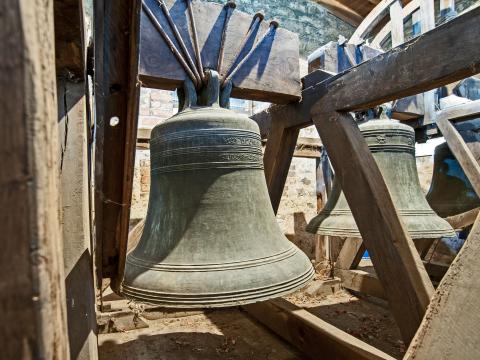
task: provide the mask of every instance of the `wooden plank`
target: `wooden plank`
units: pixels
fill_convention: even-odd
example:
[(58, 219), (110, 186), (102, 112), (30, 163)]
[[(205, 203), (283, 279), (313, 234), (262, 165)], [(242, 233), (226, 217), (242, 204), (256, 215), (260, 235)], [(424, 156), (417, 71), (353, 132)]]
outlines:
[(351, 269), (355, 269), (358, 265), (366, 249), (361, 238), (347, 238), (343, 245), (339, 255), (335, 263), (335, 268), (348, 270)]
[(448, 264), (443, 264), (432, 262), (424, 261), (424, 265), (431, 279), (436, 281), (440, 281), (448, 270), (449, 266)]
[[(465, 111), (464, 105), (460, 105), (460, 106), (448, 108), (437, 113), (436, 123), (439, 129), (442, 133), (451, 151), (461, 166), (476, 193), (480, 196), (480, 166), (458, 131), (448, 119), (452, 119), (454, 114), (459, 114), (459, 107), (463, 107)], [(476, 103), (474, 114), (480, 113), (480, 108), (478, 106), (480, 103)], [(472, 103), (468, 103), (469, 106)]]
[[(382, 285), (378, 278), (375, 275), (365, 271), (357, 269), (343, 269), (335, 266), (334, 271), (334, 275), (340, 277), (342, 280), (342, 286), (347, 289), (362, 293), (368, 295), (383, 299), (387, 299)], [(440, 281), (448, 270), (449, 266), (446, 264), (441, 264), (423, 261), (426, 270), (430, 278), (436, 281)]]
[[(390, 20), (375, 36), (373, 40), (371, 46), (376, 47), (380, 47), (382, 42), (384, 41), (387, 36), (391, 31), (392, 27), (392, 23)], [(403, 7), (402, 12), (403, 19), (407, 18), (410, 15), (416, 10), (419, 8), (421, 0), (412, 0), (407, 4)]]
[(394, 360), (391, 356), (326, 322), (307, 311), (298, 307), (284, 299), (279, 298), (273, 300), (242, 306), (245, 311), (254, 318), (307, 355), (310, 359), (336, 359), (340, 360), (363, 359), (385, 359)]
[(82, 5), (82, 1), (76, 0), (54, 0), (55, 44), (55, 54), (57, 75), (63, 75), (68, 76), (72, 81), (74, 76), (77, 79), (84, 79), (85, 57), (86, 49), (83, 45), (84, 37), (83, 22), (85, 19), (83, 13), (84, 9)]
[(420, 3), (420, 12), (421, 32), (423, 33), (427, 32), (435, 28), (435, 19), (434, 0), (421, 0)]
[(265, 176), (273, 209), (276, 215), (278, 210), (284, 187), (295, 148), (297, 142), (299, 131), (298, 129), (285, 129), (280, 122), (274, 124), (270, 132), (266, 146), (264, 156), (264, 162)]
[[(262, 138), (266, 138), (272, 126), (272, 122), (281, 122), (286, 127), (292, 128), (297, 127), (299, 128), (312, 125), (311, 121), (310, 112), (312, 106), (317, 98), (314, 94), (318, 92), (324, 93), (328, 79), (333, 77), (327, 77), (327, 80), (324, 80), (327, 75), (323, 70), (316, 70), (305, 77), (304, 82), (309, 84), (313, 82), (313, 84), (302, 91), (302, 100), (299, 102), (293, 103), (286, 105), (272, 105), (265, 110), (256, 114), (251, 117), (259, 126)], [(318, 77), (322, 80), (318, 83), (309, 80), (309, 79)], [(340, 75), (334, 75), (335, 77)]]
[(480, 208), (476, 208), (457, 215), (450, 216), (444, 219), (456, 230), (461, 230), (473, 224), (479, 212)]
[[(360, 110), (383, 104), (385, 102), (420, 93), (426, 90), (442, 86), (480, 72), (480, 47), (478, 47), (478, 34), (480, 30), (480, 7), (477, 6), (470, 11), (431, 31), (403, 44), (399, 47), (389, 51), (344, 72), (305, 88), (302, 92), (302, 98), (300, 102), (283, 106), (277, 104), (254, 116), (254, 120), (261, 117), (263, 126), (267, 129), (272, 118), (284, 117), (284, 126), (289, 127), (303, 127), (311, 125), (310, 109), (315, 102), (327, 94), (328, 89), (337, 88), (337, 94), (340, 99), (337, 110)], [(304, 82), (308, 82), (308, 78), (316, 76), (314, 72), (304, 77)]]
[[(431, 30), (435, 28), (435, 19), (434, 0), (420, 0), (420, 14), (421, 34)], [(425, 126), (434, 122), (435, 114), (435, 90), (431, 90), (433, 91), (428, 91), (423, 94), (424, 100), (423, 123)]]
[(93, 360), (98, 358), (96, 329), (97, 325), (96, 320), (95, 285), (93, 275), (93, 254), (90, 223), (90, 202), (89, 155), (87, 119), (87, 102), (85, 94), (86, 87), (84, 82), (72, 82), (64, 78), (57, 78), (58, 117), (59, 137), (61, 144), (60, 178), (62, 242), (65, 277), (66, 297), (70, 358), (77, 359)]
[[(232, 93), (234, 97), (278, 103), (286, 103), (299, 100), (301, 89), (299, 66), (299, 44), (298, 35), (279, 27), (272, 36), (266, 38), (252, 56), (232, 79), (234, 85)], [(140, 23), (140, 53), (139, 76), (144, 86), (172, 90), (181, 86), (186, 74), (148, 17), (142, 12)], [(204, 68), (217, 69), (220, 41), (226, 12), (223, 5), (209, 2), (193, 1), (192, 3), (202, 60)], [(222, 77), (235, 61), (240, 45), (252, 22), (252, 16), (236, 10), (232, 14), (226, 33), (223, 66), (219, 71)], [(186, 1), (167, 0), (166, 3), (192, 57), (194, 53), (186, 9)], [(155, 15), (172, 40), (176, 42), (165, 17), (156, 0), (144, 0)], [(269, 28), (269, 21), (265, 20), (255, 32), (256, 44)], [(250, 49), (255, 42), (249, 40), (246, 48)], [(248, 51), (242, 51), (243, 57)]]
[(392, 48), (393, 48), (405, 42), (404, 33), (404, 25), (402, 4), (401, 0), (398, 0), (391, 4), (389, 10), (390, 16), (391, 30)]
[(352, 25), (356, 27), (360, 25), (363, 21), (364, 17), (350, 7), (349, 7), (337, 0), (315, 0), (313, 1), (321, 5), (330, 12), (339, 18)]
[(95, 31), (96, 35), (95, 50), (96, 134), (95, 163), (95, 213), (97, 254), (96, 259), (99, 280), (110, 277), (114, 279), (122, 272), (125, 256), (133, 175), (139, 92), (136, 73), (138, 64), (137, 54), (138, 34), (137, 29), (139, 9), (132, 9), (133, 1), (117, 3), (100, 0), (95, 2)]
[(449, 107), (437, 113), (437, 117), (440, 116), (450, 120), (455, 120), (455, 121), (480, 115), (480, 100), (473, 101), (458, 105)]
[(480, 298), (478, 294), (480, 290), (480, 264), (478, 260), (480, 256), (480, 215), (478, 215), (468, 238), (438, 287), (433, 297), (424, 319), (404, 358), (405, 360), (414, 359), (476, 359), (480, 358), (480, 348), (478, 344), (478, 333), (480, 321), (480, 314), (478, 310), (480, 306)]
[(344, 90), (339, 86), (330, 89), (330, 94), (315, 104), (312, 111), (312, 117), (326, 149), (363, 239), (384, 289), (394, 316), (406, 343), (412, 339), (423, 317), (433, 291), (433, 287), (411, 238), (402, 223), (376, 163), (351, 115), (332, 111), (343, 98), (336, 95)]
[(334, 274), (342, 279), (342, 286), (347, 289), (363, 293), (372, 296), (383, 299), (387, 299), (382, 285), (378, 278), (374, 275), (362, 270), (357, 270), (353, 269), (349, 270), (345, 269), (340, 269), (334, 268)]
[(384, 17), (388, 14), (390, 5), (397, 0), (383, 0), (377, 4), (373, 10), (368, 14), (360, 25), (359, 25), (348, 42), (356, 45), (361, 44), (375, 27), (381, 22)]
[(61, 229), (59, 221), (59, 171), (57, 111), (55, 68), (53, 1), (45, 1), (26, 3), (13, 0), (7, 0), (0, 3), (0, 84), (2, 123), (0, 134), (0, 155), (2, 166), (0, 173), (0, 221), (2, 225), (2, 250), (0, 254), (0, 306), (2, 314), (2, 324), (0, 332), (1, 357), (7, 359), (69, 359), (68, 347)]

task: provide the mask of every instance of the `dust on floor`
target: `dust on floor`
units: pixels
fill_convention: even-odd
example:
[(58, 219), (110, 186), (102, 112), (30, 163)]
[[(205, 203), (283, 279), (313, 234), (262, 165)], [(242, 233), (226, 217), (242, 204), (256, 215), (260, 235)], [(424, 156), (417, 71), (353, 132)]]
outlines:
[[(241, 360), (262, 360), (266, 359), (277, 360), (304, 359), (305, 357), (290, 345), (251, 318), (239, 308), (209, 310), (201, 312), (182, 312), (177, 315), (159, 312), (162, 316), (155, 316), (155, 312), (147, 312), (139, 316), (148, 327), (140, 329), (99, 335), (99, 360), (118, 360), (129, 359), (148, 360), (152, 359), (171, 360), (224, 359)], [(376, 300), (374, 302), (356, 297), (345, 291), (340, 291), (331, 295), (313, 298), (300, 291), (285, 298), (293, 303), (304, 308), (326, 321), (391, 355), (400, 359), (404, 353), (404, 346), (398, 329), (385, 303)], [(119, 303), (128, 304), (124, 301)]]
[(222, 310), (206, 311), (195, 315), (144, 321), (150, 326), (147, 328), (116, 333), (103, 334), (99, 335), (99, 359), (104, 360), (121, 360), (126, 359), (151, 360), (155, 359), (168, 360), (224, 359), (239, 360), (276, 360), (303, 359), (302, 355), (252, 320), (244, 313), (236, 308)]

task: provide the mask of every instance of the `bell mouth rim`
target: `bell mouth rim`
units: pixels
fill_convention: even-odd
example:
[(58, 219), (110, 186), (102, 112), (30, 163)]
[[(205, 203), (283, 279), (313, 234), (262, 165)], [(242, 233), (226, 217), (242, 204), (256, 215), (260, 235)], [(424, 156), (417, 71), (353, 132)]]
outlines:
[(271, 285), (236, 291), (225, 292), (199, 293), (175, 293), (167, 292), (163, 293), (156, 291), (142, 289), (127, 285), (123, 281), (120, 290), (122, 295), (130, 299), (144, 303), (169, 308), (189, 308), (193, 309), (204, 308), (218, 308), (233, 307), (267, 300), (283, 296), (291, 293), (305, 286), (313, 277), (315, 273), (313, 266), (310, 266), (305, 272), (291, 279)]

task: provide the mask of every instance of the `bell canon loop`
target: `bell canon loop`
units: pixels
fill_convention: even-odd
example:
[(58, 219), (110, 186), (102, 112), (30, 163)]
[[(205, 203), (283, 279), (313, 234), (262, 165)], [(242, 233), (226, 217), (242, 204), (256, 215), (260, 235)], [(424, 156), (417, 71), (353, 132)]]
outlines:
[[(407, 125), (402, 124), (395, 120), (371, 120), (358, 126), (359, 127), (379, 168), (395, 205), (412, 239), (433, 239), (445, 237), (455, 237), (456, 234), (450, 225), (430, 208), (421, 189), (418, 177), (415, 158), (415, 145), (414, 130)], [(311, 220), (307, 227), (307, 231), (322, 235), (342, 237), (349, 237), (362, 238), (342, 190), (338, 177), (334, 178), (331, 194), (323, 210)]]
[(127, 255), (122, 291), (126, 297), (163, 306), (189, 308), (234, 306), (273, 298), (292, 292), (306, 284), (313, 277), (314, 271), (309, 258), (284, 236), (276, 221), (271, 205), (263, 171), (261, 140), (257, 124), (250, 119), (220, 106), (228, 104), (230, 84), (220, 91), (218, 73), (210, 71), (207, 88), (198, 97), (192, 83), (187, 83), (181, 99), (182, 111), (153, 129), (151, 139), (151, 188), (147, 215), (142, 236), (136, 248)]

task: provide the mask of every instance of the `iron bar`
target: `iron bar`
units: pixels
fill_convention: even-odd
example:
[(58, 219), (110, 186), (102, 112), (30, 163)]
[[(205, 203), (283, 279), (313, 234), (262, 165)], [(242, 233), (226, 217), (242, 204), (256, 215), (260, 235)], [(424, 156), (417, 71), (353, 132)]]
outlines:
[(200, 76), (196, 66), (193, 61), (180, 34), (176, 25), (164, 1), (162, 0), (157, 0), (161, 8), (164, 13), (171, 28), (178, 43), (179, 43), (180, 47), (184, 54), (187, 61), (197, 80), (196, 83), (201, 84), (202, 80)]
[(145, 12), (158, 32), (159, 32), (164, 39), (170, 49), (184, 69), (187, 74), (193, 82), (198, 88), (199, 84), (196, 77), (175, 45), (163, 28), (153, 13), (145, 3), (146, 2), (142, 1), (142, 8)]
[(203, 70), (203, 66), (200, 49), (198, 38), (198, 35), (196, 27), (195, 19), (192, 6), (192, 0), (186, 0), (188, 12), (190, 19), (191, 28), (193, 40), (194, 49), (197, 62), (197, 67), (200, 74), (201, 80), (205, 85), (206, 81), (205, 75)]

